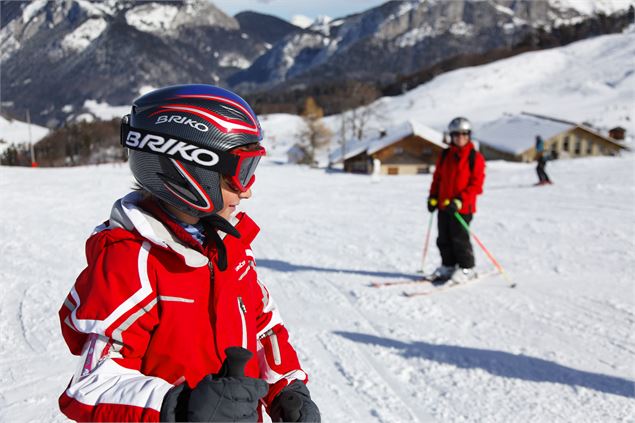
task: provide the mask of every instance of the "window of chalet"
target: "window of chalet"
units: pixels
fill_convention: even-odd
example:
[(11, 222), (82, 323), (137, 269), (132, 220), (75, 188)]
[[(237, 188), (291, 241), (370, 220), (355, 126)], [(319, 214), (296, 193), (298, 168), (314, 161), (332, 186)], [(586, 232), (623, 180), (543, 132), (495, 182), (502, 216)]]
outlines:
[(574, 154), (577, 155), (581, 155), (582, 147), (582, 140), (578, 137), (577, 139), (576, 137), (575, 143)]

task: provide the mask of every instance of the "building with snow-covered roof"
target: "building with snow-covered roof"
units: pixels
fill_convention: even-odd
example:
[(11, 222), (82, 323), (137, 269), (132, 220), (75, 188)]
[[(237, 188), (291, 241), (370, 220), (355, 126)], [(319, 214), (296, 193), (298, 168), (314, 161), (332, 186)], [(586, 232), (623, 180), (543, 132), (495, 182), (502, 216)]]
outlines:
[(530, 162), (534, 160), (536, 155), (535, 147), (536, 136), (540, 135), (544, 141), (544, 151), (554, 158), (566, 158), (617, 154), (626, 148), (607, 136), (601, 134), (589, 126), (546, 116), (523, 112), (519, 115), (506, 115), (496, 120), (481, 125), (475, 132), (474, 137), (480, 144), (480, 151), (488, 161), (498, 159), (514, 161)]
[(356, 173), (372, 173), (374, 166), (380, 166), (379, 172), (383, 174), (408, 174), (427, 173), (436, 160), (439, 154), (447, 145), (443, 143), (443, 134), (419, 122), (410, 120), (378, 132), (360, 141), (356, 140), (350, 141), (345, 144), (345, 148), (339, 148), (330, 155), (331, 163), (344, 162), (344, 171)]

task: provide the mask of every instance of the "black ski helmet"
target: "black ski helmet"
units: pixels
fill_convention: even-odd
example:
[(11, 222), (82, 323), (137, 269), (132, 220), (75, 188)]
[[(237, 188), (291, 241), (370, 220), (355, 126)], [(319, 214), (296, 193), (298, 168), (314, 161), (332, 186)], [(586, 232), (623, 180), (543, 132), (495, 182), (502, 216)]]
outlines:
[(193, 216), (200, 217), (210, 216), (223, 208), (221, 188), (221, 174), (234, 178), (244, 192), (253, 182), (255, 169), (265, 149), (259, 148), (255, 154), (248, 154), (246, 158), (229, 151), (252, 144), (259, 144), (262, 139), (262, 130), (255, 114), (247, 102), (233, 92), (211, 85), (194, 84), (171, 86), (155, 90), (134, 100), (130, 115), (124, 116), (121, 126), (121, 144), (129, 149), (129, 165), (136, 180), (145, 189), (160, 199)]

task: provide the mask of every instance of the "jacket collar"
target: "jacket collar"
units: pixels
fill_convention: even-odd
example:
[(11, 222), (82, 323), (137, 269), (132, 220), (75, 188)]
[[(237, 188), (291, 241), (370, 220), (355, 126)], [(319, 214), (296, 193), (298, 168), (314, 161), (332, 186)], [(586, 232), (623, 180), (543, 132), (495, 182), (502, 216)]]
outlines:
[(472, 141), (470, 140), (465, 146), (461, 147), (456, 146), (455, 144), (451, 144), (450, 151), (459, 156), (463, 156), (468, 155), (470, 151), (474, 149), (474, 145)]
[[(202, 267), (207, 265), (209, 260), (201, 247), (185, 230), (162, 211), (158, 205), (154, 204), (152, 200), (144, 200), (141, 193), (133, 192), (116, 201), (112, 208), (109, 222), (111, 227), (119, 227), (131, 231), (136, 231), (141, 236), (154, 244), (171, 250), (182, 256), (186, 264), (191, 267)], [(151, 213), (146, 207), (152, 208)]]
[[(156, 200), (144, 198), (143, 194), (136, 192), (132, 192), (114, 203), (109, 220), (109, 228), (117, 227), (136, 232), (142, 237), (158, 246), (169, 249), (182, 256), (185, 263), (191, 267), (202, 267), (207, 265), (210, 260), (205, 248), (196, 241), (157, 204)], [(243, 244), (247, 249), (260, 230), (256, 223), (243, 211), (230, 218), (229, 222), (241, 233), (241, 239), (229, 238)], [(219, 230), (219, 234), (224, 239), (226, 234)], [(95, 231), (106, 229), (103, 227), (97, 227)]]

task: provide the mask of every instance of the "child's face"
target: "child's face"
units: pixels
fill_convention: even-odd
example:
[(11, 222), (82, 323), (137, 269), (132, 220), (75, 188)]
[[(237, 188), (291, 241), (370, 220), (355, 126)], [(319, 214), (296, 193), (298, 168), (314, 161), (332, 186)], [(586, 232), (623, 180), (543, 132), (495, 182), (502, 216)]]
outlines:
[(221, 190), (223, 202), (223, 208), (217, 214), (225, 219), (229, 219), (232, 214), (236, 211), (236, 207), (240, 202), (241, 200), (250, 198), (252, 194), (251, 189), (244, 192), (239, 191), (234, 189), (227, 181), (225, 177), (221, 177)]
[(457, 132), (451, 134), (451, 139), (453, 143), (459, 147), (464, 147), (468, 143), (470, 139), (470, 135), (467, 133), (461, 133)]

